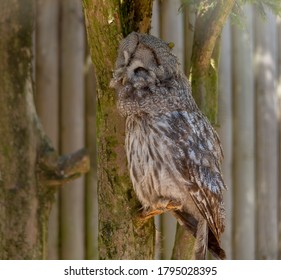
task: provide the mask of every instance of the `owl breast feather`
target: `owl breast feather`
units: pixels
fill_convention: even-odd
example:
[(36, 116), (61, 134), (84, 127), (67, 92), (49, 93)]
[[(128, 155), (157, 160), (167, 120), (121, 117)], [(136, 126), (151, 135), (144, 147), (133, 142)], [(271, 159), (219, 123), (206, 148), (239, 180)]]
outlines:
[[(139, 199), (145, 207), (157, 204), (159, 199), (169, 199), (184, 203), (192, 185), (198, 185), (199, 187), (206, 188), (213, 193), (220, 194), (222, 189), (225, 188), (220, 171), (221, 150), (216, 145), (216, 135), (211, 127), (206, 126), (202, 114), (195, 112), (191, 113), (174, 111), (154, 117), (147, 116), (143, 117), (128, 117), (126, 123), (126, 149), (131, 179), (135, 190)], [(208, 138), (204, 137), (208, 134)]]

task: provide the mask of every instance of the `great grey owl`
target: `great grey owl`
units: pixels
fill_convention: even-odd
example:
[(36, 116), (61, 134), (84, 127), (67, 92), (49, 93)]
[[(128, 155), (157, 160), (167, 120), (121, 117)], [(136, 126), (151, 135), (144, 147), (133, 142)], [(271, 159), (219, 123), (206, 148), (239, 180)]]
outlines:
[(225, 259), (225, 252), (220, 246), (220, 237), (224, 229), (225, 212), (223, 202), (222, 192), (226, 187), (222, 178), (220, 165), (223, 157), (223, 153), (218, 136), (207, 119), (199, 110), (191, 94), (191, 88), (187, 79), (181, 70), (177, 58), (171, 51), (168, 44), (160, 39), (150, 35), (133, 32), (126, 37), (120, 44), (111, 86), (115, 88), (117, 95), (117, 105), (120, 112), (126, 119), (126, 136), (125, 145), (131, 180), (135, 191), (144, 209), (145, 217), (151, 217), (169, 210), (186, 229), (192, 233), (196, 238), (193, 254), (193, 259), (206, 259), (207, 247), (215, 258)]

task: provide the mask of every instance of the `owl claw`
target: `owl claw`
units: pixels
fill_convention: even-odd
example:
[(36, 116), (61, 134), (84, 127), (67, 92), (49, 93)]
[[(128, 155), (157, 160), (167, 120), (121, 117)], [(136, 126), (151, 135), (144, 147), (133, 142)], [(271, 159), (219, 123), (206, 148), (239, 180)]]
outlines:
[(145, 220), (147, 220), (153, 217), (164, 213), (167, 212), (174, 210), (179, 210), (183, 207), (182, 206), (181, 204), (177, 202), (171, 201), (164, 207), (158, 208), (148, 211), (143, 211), (141, 214), (141, 215), (140, 219)]
[(168, 210), (168, 211), (175, 210), (181, 210), (182, 206), (181, 203), (177, 202), (175, 202), (171, 201), (171, 203), (170, 201), (166, 207)]
[(165, 212), (165, 210), (163, 209), (157, 209), (153, 210), (149, 212), (145, 211), (144, 213), (143, 211), (140, 218), (143, 220), (147, 220), (153, 217), (161, 214)]

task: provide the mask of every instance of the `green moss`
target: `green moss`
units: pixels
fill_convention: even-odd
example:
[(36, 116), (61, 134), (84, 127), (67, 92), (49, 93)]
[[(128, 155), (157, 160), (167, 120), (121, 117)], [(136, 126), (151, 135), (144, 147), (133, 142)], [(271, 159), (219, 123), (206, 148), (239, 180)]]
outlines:
[(6, 144), (7, 143), (3, 143), (3, 145), (1, 145), (1, 152), (2, 156), (10, 160), (12, 160), (12, 156), (11, 158), (12, 153), (11, 148), (12, 148), (11, 146)]
[(130, 33), (133, 31), (133, 26), (132, 24), (134, 15), (133, 2), (135, 1), (119, 1), (119, 13), (122, 31), (123, 36), (125, 37)]
[(217, 125), (218, 101), (218, 71), (217, 66), (218, 62), (218, 58), (215, 58), (210, 65), (207, 73), (204, 77), (199, 69), (193, 69), (192, 80), (192, 88), (193, 96), (198, 106), (201, 110), (208, 118), (212, 125)]
[[(33, 13), (32, 5), (23, 2), (27, 1), (18, 1), (18, 9), (15, 8), (12, 16), (16, 19), (15, 23), (11, 24), (12, 31), (9, 37), (7, 44), (8, 48), (7, 47), (8, 68), (9, 66), (8, 72), (10, 76), (11, 81), (11, 85), (15, 87), (15, 92), (20, 95), (23, 94), (27, 76), (31, 73), (31, 51), (32, 41), (33, 23), (32, 19)], [(15, 99), (18, 96), (14, 95)]]
[(100, 224), (99, 244), (100, 243), (102, 243), (105, 248), (110, 248), (110, 250), (107, 250), (107, 259), (114, 259), (114, 255), (117, 255), (116, 248), (112, 243), (112, 237), (115, 229), (114, 229), (113, 225), (114, 224), (109, 221), (108, 222)]
[(105, 137), (106, 146), (106, 150), (107, 160), (110, 161), (115, 160), (117, 157), (117, 155), (114, 149), (118, 144), (118, 141), (115, 136), (111, 135), (109, 135)]

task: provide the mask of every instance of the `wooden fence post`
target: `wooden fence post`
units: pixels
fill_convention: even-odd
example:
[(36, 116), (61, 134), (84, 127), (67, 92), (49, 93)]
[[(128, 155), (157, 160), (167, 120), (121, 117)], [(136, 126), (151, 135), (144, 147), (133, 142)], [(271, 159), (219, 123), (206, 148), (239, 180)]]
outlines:
[[(84, 25), (81, 0), (69, 0), (67, 1), (61, 1), (62, 9), (61, 50), (61, 113), (61, 147), (63, 154), (84, 146), (84, 68), (85, 50)], [(61, 255), (62, 259), (84, 259), (85, 256), (84, 251), (85, 238), (84, 229), (84, 180), (81, 178), (64, 186), (61, 193), (61, 215), (60, 219), (61, 229)]]
[(256, 236), (255, 223), (255, 143), (255, 132), (254, 79), (253, 56), (253, 17), (252, 10), (249, 6), (244, 9), (245, 15), (245, 30), (242, 30), (237, 24), (232, 26), (233, 46), (233, 137), (233, 155), (234, 159), (233, 166), (233, 183), (234, 217), (233, 221), (234, 233), (234, 240), (233, 255), (234, 259), (255, 259), (255, 240)]
[[(58, 149), (59, 139), (59, 34), (59, 2), (56, 0), (38, 0), (36, 3), (36, 28), (35, 55), (36, 65), (35, 69), (36, 83), (36, 89), (35, 100), (37, 112), (41, 120), (43, 126), (55, 149)], [(48, 259), (59, 259), (59, 207), (58, 194), (56, 194), (56, 200), (52, 207), (49, 220), (48, 243)]]
[(219, 70), (219, 89), (218, 112), (218, 131), (224, 151), (224, 160), (222, 165), (222, 169), (225, 181), (229, 189), (224, 194), (226, 213), (226, 228), (222, 238), (222, 246), (225, 250), (228, 259), (232, 259), (232, 226), (233, 192), (232, 167), (233, 161), (233, 139), (232, 106), (232, 74), (231, 43), (231, 29), (230, 24), (228, 21), (222, 32), (221, 47)]
[(256, 184), (257, 192), (256, 196), (257, 200), (257, 225), (256, 229), (257, 235), (257, 245), (256, 259), (276, 259), (278, 256), (278, 140), (277, 105), (276, 82), (276, 26), (274, 16), (268, 11), (266, 22), (259, 15), (255, 14), (255, 48), (256, 108)]
[[(279, 111), (279, 151), (281, 151), (281, 140), (280, 142), (281, 136), (281, 17), (278, 17), (277, 20), (277, 51), (278, 55), (277, 60), (277, 79), (278, 83), (277, 88), (278, 101)], [(278, 259), (281, 259), (281, 214), (280, 216), (281, 210), (281, 166), (280, 161), (281, 157), (281, 153), (279, 152), (279, 180), (278, 184), (279, 190), (279, 199), (278, 197), (279, 205), (279, 219), (278, 223), (279, 231), (279, 239), (278, 237), (279, 243), (279, 248)]]

